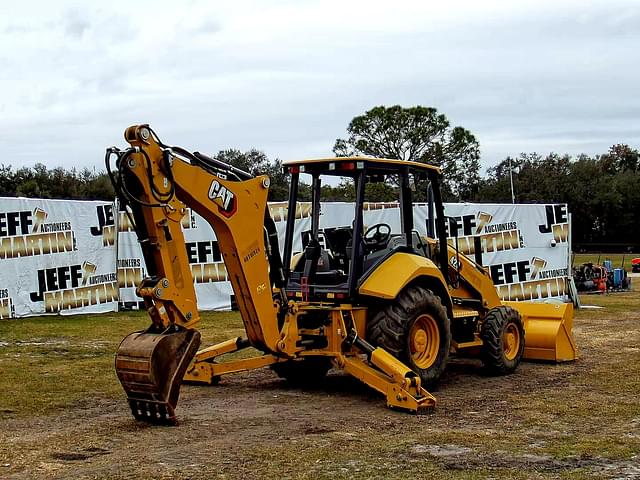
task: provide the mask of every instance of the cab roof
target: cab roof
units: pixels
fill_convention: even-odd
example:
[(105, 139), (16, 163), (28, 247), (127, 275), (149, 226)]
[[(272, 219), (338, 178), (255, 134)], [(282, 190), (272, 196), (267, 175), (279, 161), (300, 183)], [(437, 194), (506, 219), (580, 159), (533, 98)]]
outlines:
[(419, 172), (424, 172), (441, 173), (441, 169), (433, 165), (409, 161), (362, 156), (353, 156), (351, 157), (334, 157), (314, 159), (298, 160), (292, 160), (283, 162), (283, 167), (290, 172), (311, 173), (320, 173), (326, 175), (344, 175), (349, 171), (354, 171), (366, 169), (368, 174), (374, 174), (387, 175), (396, 173), (403, 167), (407, 167), (411, 170)]

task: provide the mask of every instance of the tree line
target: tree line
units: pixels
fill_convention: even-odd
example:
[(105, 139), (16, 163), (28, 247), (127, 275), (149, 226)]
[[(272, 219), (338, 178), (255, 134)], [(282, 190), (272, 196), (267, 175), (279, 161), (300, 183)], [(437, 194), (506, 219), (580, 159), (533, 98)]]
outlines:
[(481, 183), (475, 196), (470, 200), (477, 201), (502, 203), (511, 202), (511, 191), (509, 173), (509, 162), (511, 162), (513, 183), (516, 203), (567, 203), (572, 214), (572, 228), (574, 249), (620, 251), (627, 251), (631, 247), (637, 252), (640, 248), (640, 152), (625, 144), (618, 144), (611, 147), (608, 152), (596, 156), (580, 155), (576, 157), (554, 154), (544, 156), (534, 153), (504, 160), (488, 171), (488, 175)]
[[(596, 156), (523, 153), (517, 157), (506, 158), (488, 170), (485, 176), (480, 175), (480, 144), (472, 133), (460, 126), (452, 126), (445, 115), (430, 107), (378, 106), (356, 117), (347, 125), (347, 137), (336, 141), (333, 148), (335, 156), (365, 155), (430, 163), (440, 166), (444, 172), (443, 197), (447, 201), (511, 203), (511, 180), (516, 203), (567, 203), (573, 216), (573, 239), (578, 248), (626, 249), (640, 246), (637, 226), (640, 220), (640, 153), (626, 144), (616, 144), (605, 153)], [(100, 200), (113, 200), (114, 192), (106, 171), (49, 168), (40, 163), (32, 167), (13, 168), (5, 165), (0, 166), (0, 196)], [(220, 150), (214, 157), (254, 175), (265, 174), (271, 176), (270, 201), (282, 201), (287, 199), (288, 181), (279, 159), (270, 159), (256, 148), (245, 152), (235, 149)], [(356, 195), (352, 183), (344, 182), (337, 185), (322, 185), (322, 196), (324, 201), (352, 201)], [(365, 194), (370, 201), (393, 201), (398, 199), (397, 186), (392, 183), (369, 183)], [(310, 200), (310, 186), (300, 183), (300, 200)]]

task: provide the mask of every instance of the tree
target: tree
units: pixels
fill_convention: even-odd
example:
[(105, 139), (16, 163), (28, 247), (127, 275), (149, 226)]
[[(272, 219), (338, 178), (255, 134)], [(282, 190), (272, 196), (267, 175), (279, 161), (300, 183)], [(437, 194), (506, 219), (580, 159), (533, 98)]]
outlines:
[(640, 153), (634, 149), (625, 144), (618, 144), (611, 146), (608, 153), (601, 156), (600, 158), (606, 171), (613, 173), (637, 172), (640, 167)]
[[(535, 153), (523, 154), (511, 161), (514, 168), (514, 186), (517, 203), (567, 203), (572, 214), (572, 235), (574, 243), (581, 245), (589, 244), (627, 246), (638, 245), (640, 218), (640, 168), (640, 152), (625, 145), (614, 145), (603, 155), (592, 157), (580, 154), (576, 159), (565, 155), (550, 154), (544, 157)], [(510, 202), (508, 158), (488, 170), (488, 176), (476, 196), (477, 201)]]
[(288, 185), (288, 180), (286, 175), (283, 170), (281, 161), (277, 159), (273, 162), (269, 160), (265, 153), (256, 149), (251, 149), (245, 153), (235, 149), (220, 150), (214, 157), (216, 159), (240, 169), (248, 173), (252, 176), (264, 175), (268, 175), (271, 181), (269, 193), (269, 201), (282, 201), (287, 199)]
[(333, 151), (338, 156), (364, 155), (434, 164), (443, 168), (444, 178), (443, 193), (446, 199), (468, 200), (476, 193), (480, 182), (479, 167), (479, 143), (471, 132), (461, 127), (452, 127), (444, 114), (439, 114), (435, 108), (419, 106), (405, 108), (398, 105), (390, 107), (377, 106), (361, 115), (354, 117), (347, 127), (348, 139), (336, 139)]
[[(397, 186), (382, 182), (368, 182), (365, 186), (365, 193), (364, 200), (372, 202), (397, 202), (400, 194)], [(323, 185), (322, 190), (321, 197), (323, 201), (348, 202), (354, 202), (356, 198), (355, 186), (353, 181), (344, 179), (337, 186), (333, 187), (329, 185)]]
[(15, 194), (15, 177), (11, 165), (7, 166), (3, 164), (0, 167), (0, 196), (10, 196)]
[(264, 174), (266, 174), (270, 177), (271, 183), (270, 182), (269, 199), (271, 201), (283, 201), (288, 199), (289, 182), (288, 177), (283, 168), (282, 163), (279, 159), (276, 159), (266, 167)]
[(21, 196), (35, 198), (83, 199), (92, 200), (104, 200), (109, 201), (113, 200), (115, 194), (108, 176), (105, 172), (95, 173), (85, 168), (79, 175), (75, 168), (68, 171), (60, 167), (49, 171), (44, 164), (36, 164), (33, 168), (23, 167), (14, 172), (11, 166), (0, 165), (0, 196)]
[(245, 152), (235, 149), (226, 149), (218, 152), (214, 157), (215, 159), (233, 166), (248, 173), (253, 176), (261, 175), (267, 170), (270, 163), (268, 157), (262, 152), (256, 149), (251, 149)]

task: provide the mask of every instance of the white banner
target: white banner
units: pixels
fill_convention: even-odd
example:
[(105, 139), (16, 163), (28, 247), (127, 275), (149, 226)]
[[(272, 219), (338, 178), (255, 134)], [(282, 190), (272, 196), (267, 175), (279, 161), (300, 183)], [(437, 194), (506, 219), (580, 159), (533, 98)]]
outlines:
[[(0, 319), (47, 313), (82, 313), (114, 311), (119, 298), (121, 308), (138, 308), (140, 300), (134, 289), (147, 274), (137, 237), (125, 212), (116, 217), (114, 203), (102, 202), (1, 198), (0, 203), (0, 258), (3, 267), (0, 271)], [(544, 300), (550, 297), (567, 299), (566, 283), (569, 261), (569, 228), (567, 205), (445, 204), (446, 223), (450, 243), (472, 258), (478, 258), (489, 270), (500, 295), (504, 300)], [(189, 210), (182, 223), (190, 265), (195, 284), (199, 310), (225, 310), (231, 308), (233, 294), (213, 230), (202, 217)], [(400, 232), (400, 210), (397, 203), (366, 203), (364, 209), (364, 226), (387, 223), (395, 234)], [(351, 203), (323, 203), (319, 227), (351, 227), (355, 206)], [(310, 203), (297, 204), (293, 252), (302, 249), (302, 233), (311, 229)], [(269, 205), (283, 248), (287, 211), (285, 202), (276, 202)], [(426, 233), (427, 206), (419, 203), (414, 208), (414, 228), (422, 234)], [(119, 231), (116, 250), (116, 223)], [(481, 251), (476, 256), (476, 245)]]
[[(227, 280), (226, 271), (214, 232), (210, 225), (200, 216), (189, 209), (182, 222), (183, 231), (185, 238), (186, 248), (192, 274), (194, 279), (198, 308), (202, 310), (230, 310), (233, 292), (230, 284)], [(121, 288), (120, 295), (122, 308), (138, 308), (141, 300), (135, 293), (135, 288), (142, 278), (146, 277), (146, 267), (137, 237), (131, 226), (131, 222), (126, 212), (120, 212), (119, 220), (118, 263), (118, 276)]]
[(96, 211), (104, 206), (106, 202), (88, 202), (16, 198), (2, 198), (0, 202), (0, 257), (2, 264), (0, 275), (0, 318), (7, 318), (54, 313), (67, 314), (108, 312), (116, 310), (118, 295), (115, 268), (115, 248), (111, 245), (104, 244), (102, 237), (93, 236), (91, 226), (95, 225)]
[(567, 204), (553, 205), (446, 204), (445, 208), (447, 229), (451, 244), (456, 245), (453, 237), (457, 232), (457, 247), (459, 251), (473, 258), (476, 254), (475, 247), (479, 240), (481, 264), (488, 267), (493, 281), (501, 298), (507, 301), (543, 301), (548, 298), (568, 299), (567, 280), (569, 273), (569, 226)]
[[(569, 259), (569, 229), (567, 205), (522, 204), (466, 204), (446, 203), (445, 207), (446, 225), (450, 244), (457, 247), (460, 252), (475, 259), (476, 255), (475, 246), (479, 240), (481, 264), (488, 267), (502, 300), (513, 300), (542, 301), (548, 298), (568, 299), (567, 282)], [(364, 228), (380, 223), (387, 223), (392, 229), (392, 233), (400, 233), (400, 211), (398, 203), (364, 203)], [(321, 207), (320, 228), (350, 226), (354, 216), (354, 203), (323, 203)], [(302, 249), (302, 233), (311, 229), (310, 202), (297, 205), (293, 252)], [(286, 216), (286, 203), (273, 203), (270, 209), (277, 226), (282, 247)], [(425, 236), (428, 211), (426, 204), (415, 204), (414, 209), (414, 229)], [(454, 238), (457, 232), (457, 244)]]

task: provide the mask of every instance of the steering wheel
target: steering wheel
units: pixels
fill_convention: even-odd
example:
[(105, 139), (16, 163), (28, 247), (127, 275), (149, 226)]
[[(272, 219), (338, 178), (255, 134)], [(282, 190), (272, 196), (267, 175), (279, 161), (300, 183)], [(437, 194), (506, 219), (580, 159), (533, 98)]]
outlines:
[(383, 223), (378, 223), (370, 227), (365, 231), (363, 239), (366, 246), (371, 249), (380, 248), (386, 247), (391, 237), (391, 229), (390, 225)]

